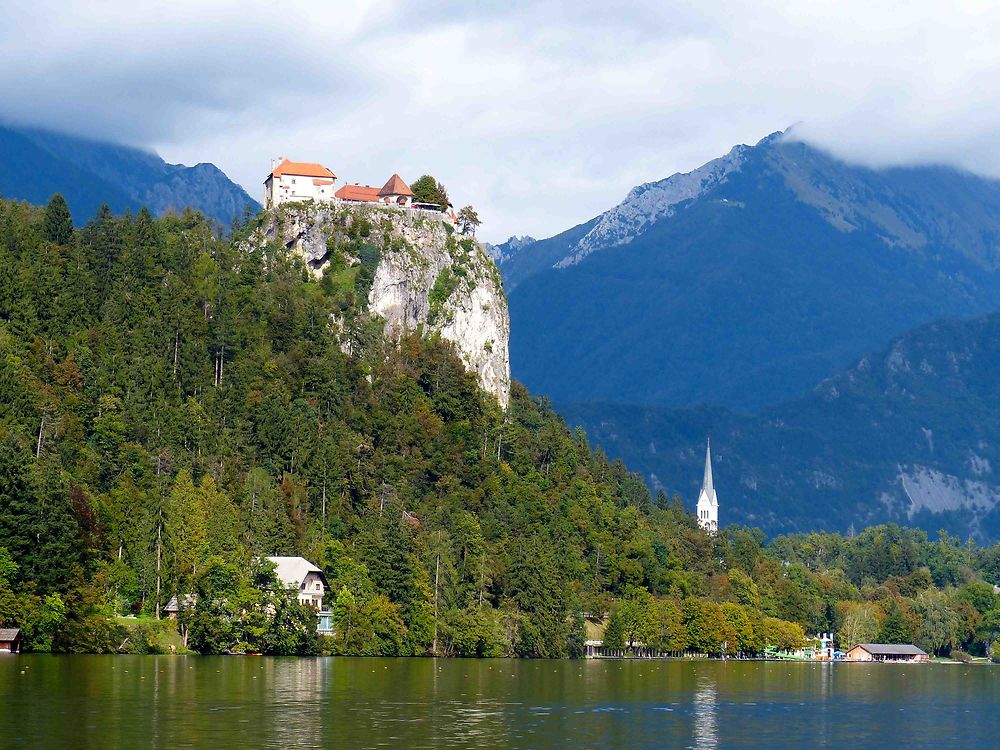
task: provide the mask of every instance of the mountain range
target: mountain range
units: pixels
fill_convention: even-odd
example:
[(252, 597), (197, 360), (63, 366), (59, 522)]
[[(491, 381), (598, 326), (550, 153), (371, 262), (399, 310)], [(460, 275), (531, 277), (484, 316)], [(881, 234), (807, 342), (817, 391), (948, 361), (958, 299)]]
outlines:
[(862, 356), (853, 366), (825, 380), (807, 394), (748, 414), (714, 406), (679, 408), (598, 403), (565, 405), (561, 410), (570, 424), (578, 424), (611, 456), (623, 456), (632, 470), (640, 471), (654, 487), (690, 500), (697, 495), (705, 436), (711, 434), (716, 469), (715, 478), (725, 523), (744, 523), (775, 533), (824, 529), (844, 531), (890, 521), (987, 541), (1000, 538), (1000, 363), (1000, 312), (970, 320), (934, 322), (901, 336), (886, 349)]
[(694, 503), (706, 435), (712, 434), (724, 523), (746, 522), (772, 533), (820, 528), (843, 530), (889, 519), (986, 539), (1000, 537), (1000, 481), (996, 476), (1000, 430), (995, 411), (1000, 354), (1000, 301), (1000, 182), (940, 165), (877, 170), (845, 162), (786, 133), (774, 133), (753, 146), (743, 145), (689, 173), (635, 187), (619, 206), (545, 241), (517, 238), (492, 248), (510, 300), (512, 373), (534, 391), (549, 396), (569, 422), (584, 426), (594, 442), (644, 475), (650, 484)]
[(1000, 182), (941, 167), (875, 170), (849, 165), (786, 135), (776, 133), (752, 147), (742, 146), (694, 171), (634, 188), (624, 202), (592, 220), (546, 240), (524, 244), (499, 262), (512, 308), (512, 370), (531, 390), (549, 395), (557, 403), (600, 400), (645, 405), (676, 406), (709, 403), (750, 410), (799, 394), (905, 331), (933, 320), (982, 314), (995, 309), (1000, 286)]
[(56, 191), (63, 194), (77, 223), (86, 222), (105, 202), (116, 214), (145, 207), (157, 215), (192, 207), (227, 227), (248, 208), (254, 214), (261, 206), (213, 164), (203, 163), (190, 167), (179, 164), (168, 164), (155, 153), (108, 142), (97, 141), (36, 129), (0, 126), (0, 196), (45, 204)]

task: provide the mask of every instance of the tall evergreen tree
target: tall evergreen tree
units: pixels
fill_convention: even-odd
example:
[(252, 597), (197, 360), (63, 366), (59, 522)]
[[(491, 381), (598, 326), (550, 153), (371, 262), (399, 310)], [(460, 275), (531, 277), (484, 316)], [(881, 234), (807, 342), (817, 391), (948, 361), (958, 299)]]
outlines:
[(44, 235), (46, 240), (58, 245), (67, 245), (71, 242), (73, 234), (73, 227), (72, 218), (67, 204), (61, 193), (56, 193), (49, 202), (45, 210), (43, 225)]

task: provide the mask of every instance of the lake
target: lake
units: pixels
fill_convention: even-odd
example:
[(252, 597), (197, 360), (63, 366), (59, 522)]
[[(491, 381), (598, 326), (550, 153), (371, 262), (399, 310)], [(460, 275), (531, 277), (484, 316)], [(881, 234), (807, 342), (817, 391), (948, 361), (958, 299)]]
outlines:
[(986, 666), (659, 661), (557, 661), (136, 656), (3, 655), (0, 659), (0, 748), (375, 748), (769, 748), (986, 748), (997, 746), (1000, 729), (1000, 669)]

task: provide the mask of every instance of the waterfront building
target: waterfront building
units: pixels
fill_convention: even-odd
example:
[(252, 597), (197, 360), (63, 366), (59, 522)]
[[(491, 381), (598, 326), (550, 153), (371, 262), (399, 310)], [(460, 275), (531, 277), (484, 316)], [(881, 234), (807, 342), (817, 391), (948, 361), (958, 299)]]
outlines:
[(847, 651), (845, 661), (870, 662), (901, 662), (924, 663), (930, 660), (928, 654), (918, 647), (911, 644), (858, 644)]
[(0, 628), (0, 653), (14, 653), (20, 650), (22, 641), (20, 628)]
[(322, 570), (304, 558), (298, 557), (273, 556), (265, 558), (275, 565), (277, 578), (282, 585), (288, 589), (298, 592), (298, 602), (322, 609), (322, 602), (327, 581)]

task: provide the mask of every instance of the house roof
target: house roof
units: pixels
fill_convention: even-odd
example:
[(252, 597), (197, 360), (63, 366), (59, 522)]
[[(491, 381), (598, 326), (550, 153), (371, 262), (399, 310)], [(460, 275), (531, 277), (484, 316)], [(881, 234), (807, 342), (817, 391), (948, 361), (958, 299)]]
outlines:
[[(180, 608), (179, 607), (178, 598), (175, 594), (167, 603), (162, 610), (166, 612), (178, 612)], [(185, 608), (193, 608), (197, 603), (197, 594), (185, 594), (183, 597), (183, 601)]]
[(888, 655), (926, 655), (926, 652), (914, 645), (910, 644), (857, 644), (854, 648), (861, 648), (871, 654)]
[(18, 628), (0, 628), (0, 641), (14, 641), (18, 636), (20, 632)]
[(378, 202), (379, 196), (379, 189), (371, 186), (356, 185), (345, 185), (338, 190), (335, 195), (343, 200), (349, 200), (367, 202)]
[(265, 558), (275, 564), (277, 577), (282, 584), (289, 588), (299, 589), (308, 573), (318, 573), (325, 583), (325, 576), (322, 570), (304, 558), (299, 557), (271, 556)]
[(334, 179), (335, 175), (331, 170), (318, 163), (298, 162), (294, 162), (284, 158), (271, 172), (270, 176), (275, 177), (280, 176), (285, 174), (298, 176), (322, 178)]
[(379, 197), (394, 195), (413, 196), (412, 191), (405, 181), (397, 174), (393, 174), (378, 193)]

